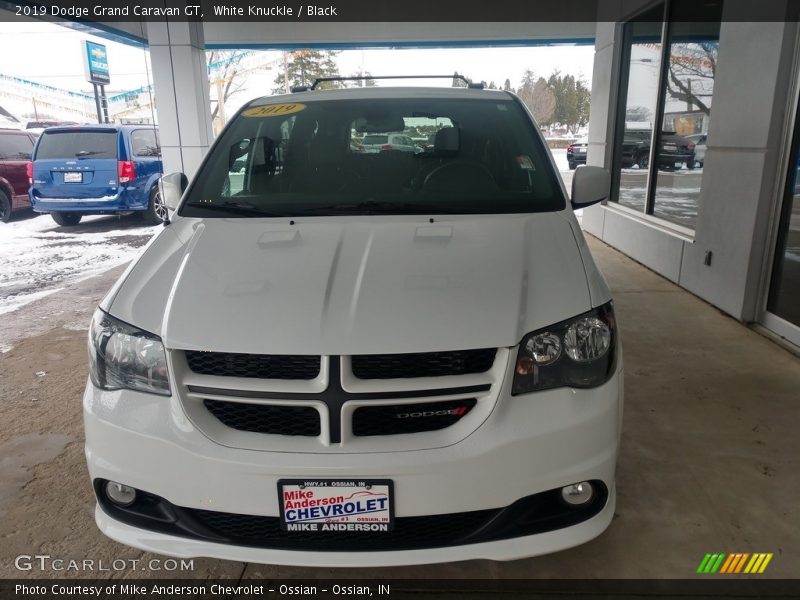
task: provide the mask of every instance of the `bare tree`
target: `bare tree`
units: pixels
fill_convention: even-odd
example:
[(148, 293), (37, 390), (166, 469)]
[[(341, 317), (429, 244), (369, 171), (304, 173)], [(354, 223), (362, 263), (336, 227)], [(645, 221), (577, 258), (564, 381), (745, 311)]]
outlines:
[(631, 122), (648, 122), (652, 120), (653, 112), (651, 109), (645, 106), (637, 105), (626, 107), (626, 115), (625, 120)]
[(228, 99), (241, 90), (244, 84), (243, 73), (240, 63), (246, 54), (238, 51), (223, 51), (213, 50), (207, 53), (207, 60), (212, 76), (211, 86), (216, 86), (217, 93), (211, 95), (217, 97), (217, 102), (212, 111), (212, 121), (214, 121), (220, 113), (220, 105), (224, 106)]
[(708, 100), (713, 92), (713, 87), (716, 71), (719, 46), (718, 40), (708, 42), (676, 43), (671, 46), (668, 75), (668, 90), (671, 97), (676, 100), (686, 102), (688, 111), (695, 108), (710, 116), (710, 104)]

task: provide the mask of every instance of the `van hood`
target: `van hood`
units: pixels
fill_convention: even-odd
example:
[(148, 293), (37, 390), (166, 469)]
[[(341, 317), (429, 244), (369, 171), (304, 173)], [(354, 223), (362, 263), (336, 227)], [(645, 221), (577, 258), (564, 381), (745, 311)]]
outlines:
[(178, 217), (157, 236), (104, 305), (115, 317), (161, 336), (168, 348), (250, 353), (303, 354), (358, 354), (436, 351), (516, 345), (526, 333), (563, 320), (592, 308), (581, 253), (568, 221), (555, 212), (530, 215), (490, 215), (450, 217), (435, 223), (419, 217), (333, 217), (300, 219), (294, 224), (263, 219), (194, 219)]

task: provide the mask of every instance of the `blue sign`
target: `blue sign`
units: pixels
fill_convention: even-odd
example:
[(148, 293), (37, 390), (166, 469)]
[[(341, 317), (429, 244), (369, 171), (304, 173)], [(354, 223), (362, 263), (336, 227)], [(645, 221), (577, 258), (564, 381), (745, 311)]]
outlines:
[(91, 83), (105, 85), (110, 83), (110, 77), (107, 52), (105, 45), (95, 43), (90, 41), (86, 41), (83, 48), (84, 58), (84, 64), (87, 80)]

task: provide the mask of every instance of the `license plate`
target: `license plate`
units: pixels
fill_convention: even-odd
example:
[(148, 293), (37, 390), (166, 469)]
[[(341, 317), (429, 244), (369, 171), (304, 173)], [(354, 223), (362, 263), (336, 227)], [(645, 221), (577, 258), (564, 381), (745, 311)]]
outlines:
[(677, 151), (677, 146), (673, 144), (664, 144), (663, 149), (666, 151)]
[(580, 147), (582, 148), (577, 148), (577, 153), (586, 153), (586, 148)]
[(77, 172), (64, 172), (64, 183), (82, 183), (83, 179), (83, 173)]
[(281, 528), (286, 531), (351, 532), (387, 532), (393, 529), (393, 488), (391, 480), (284, 480), (278, 482)]

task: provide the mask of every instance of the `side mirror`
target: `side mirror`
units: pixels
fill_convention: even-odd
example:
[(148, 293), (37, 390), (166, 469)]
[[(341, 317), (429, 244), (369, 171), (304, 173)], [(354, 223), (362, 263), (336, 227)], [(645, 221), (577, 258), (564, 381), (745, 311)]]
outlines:
[(159, 181), (159, 188), (166, 207), (171, 211), (175, 211), (179, 204), (182, 196), (188, 185), (188, 178), (183, 172), (174, 172), (162, 176)]
[(610, 183), (610, 174), (608, 170), (600, 167), (583, 165), (578, 167), (575, 171), (572, 182), (572, 192), (571, 203), (574, 210), (592, 205), (606, 199), (609, 195)]

